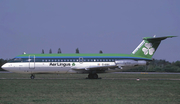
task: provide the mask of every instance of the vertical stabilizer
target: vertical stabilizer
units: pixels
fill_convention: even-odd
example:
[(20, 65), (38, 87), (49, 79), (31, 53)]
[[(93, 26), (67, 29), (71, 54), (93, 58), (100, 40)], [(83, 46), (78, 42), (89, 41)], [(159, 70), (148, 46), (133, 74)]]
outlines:
[(142, 57), (151, 58), (152, 58), (152, 57), (157, 49), (162, 40), (167, 39), (165, 38), (170, 38), (175, 37), (177, 36), (166, 36), (164, 37), (147, 37), (143, 38), (143, 40), (138, 46), (132, 53), (133, 55), (137, 55)]

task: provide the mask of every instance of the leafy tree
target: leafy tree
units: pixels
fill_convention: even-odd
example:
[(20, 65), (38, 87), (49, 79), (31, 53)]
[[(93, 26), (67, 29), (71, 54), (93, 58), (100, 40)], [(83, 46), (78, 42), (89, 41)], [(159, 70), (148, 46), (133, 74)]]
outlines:
[(152, 65), (148, 65), (147, 71), (150, 72), (154, 72), (155, 71), (154, 67), (156, 66)]
[(52, 50), (50, 48), (49, 53), (50, 54), (52, 54)]
[(173, 62), (172, 65), (180, 67), (180, 61), (175, 61), (177, 62)]
[(169, 72), (177, 72), (179, 68), (178, 66), (168, 65), (164, 67), (164, 71)]
[(153, 71), (160, 72), (165, 71), (160, 67), (157, 66), (153, 68), (155, 70)]
[(61, 53), (61, 49), (59, 47), (58, 52), (58, 54)]
[(103, 53), (101, 49), (99, 52), (101, 55)]
[[(152, 72), (180, 72), (180, 61), (177, 61), (172, 63), (168, 61), (160, 59), (161, 60), (155, 60), (151, 61), (149, 65), (147, 66), (147, 70), (145, 71)], [(128, 70), (129, 71), (143, 71), (141, 66), (139, 66), (139, 67)]]
[(44, 54), (44, 50), (42, 48), (42, 54)]
[(158, 60), (154, 59), (156, 60), (151, 61), (150, 64), (151, 65), (163, 67), (167, 65), (171, 64), (171, 63), (165, 60), (160, 60), (162, 59)]
[(77, 53), (79, 53), (79, 49), (77, 47), (76, 52)]
[[(130, 72), (145, 72), (145, 67), (143, 66), (138, 66), (140, 67), (135, 67), (131, 69), (127, 70)], [(124, 71), (126, 71), (125, 69)]]

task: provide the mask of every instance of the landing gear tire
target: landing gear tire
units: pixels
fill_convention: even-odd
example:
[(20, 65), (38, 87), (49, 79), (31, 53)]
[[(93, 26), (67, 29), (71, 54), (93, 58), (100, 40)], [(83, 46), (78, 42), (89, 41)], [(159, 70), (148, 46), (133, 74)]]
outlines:
[(88, 79), (92, 79), (92, 74), (89, 74), (88, 77)]
[(33, 74), (29, 77), (32, 79), (36, 78), (35, 77)]
[(93, 79), (98, 79), (98, 75), (97, 74), (93, 74)]
[(89, 74), (88, 77), (88, 79), (98, 79), (98, 75), (96, 74)]

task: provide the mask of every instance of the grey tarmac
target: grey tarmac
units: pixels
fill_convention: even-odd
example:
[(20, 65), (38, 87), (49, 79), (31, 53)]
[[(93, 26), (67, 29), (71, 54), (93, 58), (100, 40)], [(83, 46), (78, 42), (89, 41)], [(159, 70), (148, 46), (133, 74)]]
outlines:
[[(108, 73), (111, 74), (168, 74), (166, 75), (171, 74), (173, 74), (180, 75), (180, 73), (174, 73), (170, 72), (172, 73), (166, 72), (114, 72), (112, 73)], [(79, 78), (36, 78), (34, 79), (41, 80), (45, 80), (43, 79), (47, 80), (58, 79), (64, 80), (62, 79), (67, 80), (73, 80), (71, 79), (76, 80), (82, 80), (83, 79), (87, 80), (91, 80), (93, 79)], [(100, 79), (105, 80), (137, 80), (136, 78), (99, 78), (100, 81)], [(170, 78), (172, 79), (166, 78), (157, 79), (155, 78), (142, 78), (138, 80), (145, 80), (147, 80), (145, 81), (152, 80), (180, 80), (180, 79)], [(22, 79), (20, 80), (26, 79), (30, 79), (28, 78), (1, 78), (0, 76), (0, 79), (5, 79), (3, 80), (10, 79), (15, 79), (19, 80)], [(4, 71), (0, 71), (0, 73), (11, 73), (13, 72)]]

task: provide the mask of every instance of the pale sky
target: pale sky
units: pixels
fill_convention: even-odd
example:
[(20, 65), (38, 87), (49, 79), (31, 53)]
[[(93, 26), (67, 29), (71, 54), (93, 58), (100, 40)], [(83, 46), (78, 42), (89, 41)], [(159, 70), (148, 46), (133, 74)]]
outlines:
[(101, 50), (105, 53), (117, 53), (130, 54), (139, 44), (142, 40), (143, 37), (162, 36), (174, 35), (179, 37), (170, 39), (164, 40), (160, 45), (153, 58), (158, 59), (164, 59), (168, 61), (175, 61), (180, 60), (180, 0), (0, 0), (0, 58), (6, 59), (8, 58), (12, 58), (25, 52), (29, 54), (33, 53), (41, 53), (43, 48), (47, 54), (51, 48), (53, 53), (57, 53), (59, 47), (63, 53), (75, 53), (75, 49), (79, 48), (80, 53), (97, 53)]

